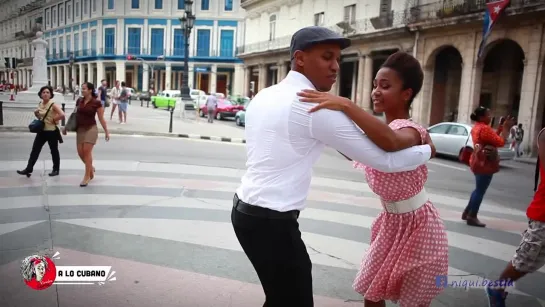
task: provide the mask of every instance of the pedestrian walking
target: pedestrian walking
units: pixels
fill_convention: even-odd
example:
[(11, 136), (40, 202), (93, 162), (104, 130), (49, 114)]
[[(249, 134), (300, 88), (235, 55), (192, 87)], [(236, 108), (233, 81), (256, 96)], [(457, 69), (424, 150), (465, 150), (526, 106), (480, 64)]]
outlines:
[[(279, 83), (257, 93), (247, 110), (245, 135), (247, 159), (247, 169), (234, 196), (231, 220), (238, 240), (257, 273), (266, 296), (264, 306), (273, 307), (297, 306), (302, 307), (313, 307), (312, 265), (299, 229), (298, 218), (305, 205), (310, 186), (313, 165), (326, 145), (334, 148), (348, 157), (385, 172), (392, 172), (414, 169), (428, 161), (432, 155), (433, 144), (412, 147), (411, 143), (401, 144), (395, 143), (396, 133), (380, 120), (368, 114), (367, 119), (373, 123), (365, 134), (342, 112), (324, 109), (313, 113), (308, 112), (314, 104), (299, 101), (298, 92), (307, 89), (328, 92), (336, 81), (341, 50), (350, 46), (350, 40), (326, 28), (314, 26), (301, 29), (292, 36), (290, 48), (291, 60), (291, 69), (286, 78)], [(384, 151), (396, 151), (404, 148), (408, 149), (393, 153)]]
[(520, 157), (522, 154), (521, 148), (520, 148), (524, 138), (524, 130), (521, 123), (519, 123), (514, 129), (514, 140), (515, 144), (514, 148), (517, 157)]
[[(402, 307), (430, 306), (432, 300), (444, 290), (436, 285), (436, 277), (448, 275), (448, 243), (446, 229), (438, 211), (430, 201), (424, 187), (427, 180), (428, 170), (426, 165), (421, 165), (411, 170), (393, 173), (384, 172), (360, 162), (355, 162), (353, 166), (364, 171), (370, 188), (379, 195), (384, 208), (372, 224), (370, 247), (367, 251), (353, 285), (354, 289), (365, 297), (365, 307), (385, 306), (385, 300), (396, 302)], [(372, 95), (373, 106), (376, 113), (384, 113), (386, 122), (395, 133), (394, 143), (401, 147), (414, 146), (424, 144), (429, 137), (426, 128), (412, 121), (409, 114), (411, 104), (422, 88), (424, 74), (417, 59), (405, 52), (398, 52), (391, 55), (384, 63), (375, 77)], [(300, 94), (305, 102), (320, 103), (310, 111), (315, 112), (324, 108), (335, 110), (345, 110), (346, 115), (351, 119), (365, 132), (373, 128), (374, 123), (369, 120), (370, 115), (346, 98), (315, 91), (306, 91)], [(419, 282), (405, 282), (412, 280)]]
[[(84, 176), (80, 184), (81, 188), (87, 186), (90, 180), (94, 178), (95, 169), (93, 166), (93, 158), (92, 153), (98, 138), (98, 129), (95, 117), (98, 117), (100, 123), (105, 133), (105, 140), (109, 141), (110, 137), (107, 125), (104, 116), (104, 109), (95, 92), (95, 87), (93, 83), (88, 82), (81, 85), (81, 92), (83, 97), (78, 99), (76, 103), (76, 121), (77, 125), (76, 136), (77, 151), (80, 158), (85, 165), (85, 171)], [(66, 128), (63, 128), (63, 135), (67, 133)]]
[[(114, 119), (113, 118), (114, 113), (116, 110), (119, 103), (119, 97), (121, 92), (121, 88), (120, 81), (116, 81), (115, 86), (110, 93), (112, 100), (112, 108), (110, 116), (110, 120)], [(122, 121), (121, 114), (118, 109), (118, 113), (119, 123), (123, 122)]]
[(495, 173), (499, 170), (499, 165), (498, 148), (504, 146), (514, 121), (512, 117), (501, 118), (496, 132), (490, 127), (491, 117), (490, 109), (480, 106), (470, 115), (471, 120), (476, 122), (471, 131), (471, 136), (475, 147), (473, 153), (470, 158), (471, 171), (474, 173), (476, 186), (469, 199), (468, 204), (462, 214), (462, 220), (466, 221), (467, 225), (479, 227), (484, 227), (487, 225), (479, 221), (477, 217), (482, 201)]
[(213, 94), (209, 95), (206, 101), (206, 105), (208, 117), (208, 123), (213, 123), (214, 117), (216, 112), (217, 104), (217, 97), (215, 93), (211, 93)]
[(130, 93), (126, 86), (125, 82), (123, 81), (121, 82), (121, 86), (120, 93), (118, 99), (118, 104), (119, 112), (120, 124), (126, 124), (127, 122), (127, 111), (130, 97)]
[(107, 92), (107, 82), (104, 78), (102, 81), (101, 79), (101, 85), (98, 89), (98, 96), (100, 99), (101, 103), (103, 107), (108, 107), (106, 106)]
[(44, 145), (47, 141), (50, 149), (53, 162), (53, 168), (49, 176), (55, 176), (59, 175), (60, 169), (60, 155), (58, 145), (63, 142), (58, 125), (58, 122), (63, 119), (65, 115), (60, 106), (54, 103), (54, 92), (52, 86), (43, 86), (38, 93), (38, 95), (41, 99), (37, 109), (34, 112), (35, 117), (43, 122), (43, 129), (37, 132), (33, 143), (29, 159), (26, 168), (23, 170), (17, 170), (17, 173), (28, 177), (32, 174), (34, 166), (38, 159)]
[(526, 214), (528, 219), (528, 227), (522, 234), (522, 238), (520, 244), (516, 250), (512, 259), (507, 265), (499, 278), (486, 287), (486, 290), (490, 307), (506, 307), (505, 303), (508, 293), (506, 290), (507, 286), (530, 273), (534, 273), (545, 265), (545, 180), (543, 180), (545, 175), (545, 167), (543, 163), (545, 160), (545, 128), (538, 133), (537, 140), (538, 156), (535, 181), (534, 196), (527, 209)]

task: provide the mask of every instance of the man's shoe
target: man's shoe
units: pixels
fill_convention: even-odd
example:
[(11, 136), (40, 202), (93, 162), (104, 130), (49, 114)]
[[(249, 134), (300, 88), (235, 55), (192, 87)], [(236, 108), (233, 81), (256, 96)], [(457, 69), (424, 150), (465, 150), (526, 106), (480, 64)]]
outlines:
[(50, 177), (58, 176), (59, 175), (59, 171), (57, 170), (53, 170), (52, 172), (48, 174)]
[(504, 291), (501, 291), (493, 289), (489, 287), (486, 287), (485, 289), (487, 296), (488, 302), (488, 306), (491, 307), (506, 307), (505, 301), (508, 293)]
[(486, 224), (483, 223), (478, 220), (478, 218), (474, 217), (472, 217), (468, 216), (466, 221), (467, 225), (471, 226), (480, 227), (486, 227)]
[(462, 214), (462, 215), (461, 219), (465, 221), (467, 220), (469, 211), (468, 210), (464, 210)]
[(25, 169), (23, 170), (17, 170), (17, 173), (21, 175), (26, 175), (27, 177), (27, 178), (31, 176), (32, 172), (32, 170)]

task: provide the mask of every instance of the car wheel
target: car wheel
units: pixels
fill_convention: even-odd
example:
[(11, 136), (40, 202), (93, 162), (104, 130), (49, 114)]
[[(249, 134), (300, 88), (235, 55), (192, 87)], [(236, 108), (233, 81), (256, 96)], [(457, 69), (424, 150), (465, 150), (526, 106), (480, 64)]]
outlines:
[(216, 119), (218, 120), (222, 120), (223, 119), (221, 114), (218, 112), (216, 115)]
[(236, 117), (235, 120), (237, 126), (242, 126), (241, 121), (239, 117)]
[(200, 117), (204, 118), (205, 116), (204, 112), (201, 110), (199, 112)]

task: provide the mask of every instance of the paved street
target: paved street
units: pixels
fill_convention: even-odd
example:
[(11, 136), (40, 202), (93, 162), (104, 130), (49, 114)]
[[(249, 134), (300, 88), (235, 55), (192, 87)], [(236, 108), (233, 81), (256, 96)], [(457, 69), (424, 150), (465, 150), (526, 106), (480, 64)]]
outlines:
[[(151, 106), (148, 108), (145, 101), (141, 107), (140, 101), (133, 101), (128, 109), (127, 124), (119, 124), (118, 121), (117, 109), (111, 121), (110, 119), (111, 107), (106, 108), (105, 112), (109, 130), (113, 133), (122, 133), (156, 135), (158, 134), (167, 135), (183, 134), (195, 136), (203, 136), (215, 138), (230, 138), (240, 142), (244, 137), (244, 130), (228, 121), (216, 121), (212, 124), (207, 123), (207, 119), (197, 117), (195, 112), (190, 112), (184, 117), (180, 110), (175, 110), (173, 114), (173, 126), (172, 133), (169, 133), (170, 116), (170, 112), (165, 109), (155, 109)], [(23, 130), (27, 130), (27, 126), (34, 118), (31, 108), (15, 108), (16, 104), (7, 102), (4, 106), (3, 114), (4, 118), (4, 127), (17, 127)], [(67, 99), (65, 110), (68, 116), (73, 110), (75, 102)]]
[[(77, 157), (73, 136), (67, 136), (61, 147), (61, 177), (46, 177), (52, 165), (47, 144), (31, 178), (18, 176), (14, 170), (24, 168), (32, 142), (32, 135), (25, 133), (0, 133), (0, 306), (72, 306), (75, 301), (84, 306), (260, 306), (264, 298), (256, 274), (238, 244), (230, 223), (231, 199), (245, 167), (244, 144), (156, 137), (114, 136), (108, 144), (101, 140), (94, 153), (96, 177), (87, 188), (79, 188), (83, 167)], [(368, 245), (372, 220), (380, 210), (380, 202), (364, 182), (364, 176), (332, 150), (327, 150), (316, 166), (308, 206), (300, 218), (301, 230), (312, 260), (316, 306), (361, 306), (361, 297), (352, 290), (351, 285), (362, 256)], [(497, 278), (515, 250), (526, 222), (524, 210), (533, 189), (533, 166), (513, 162), (494, 178), (479, 217), (489, 225), (486, 229), (473, 228), (461, 223), (459, 217), (473, 185), (472, 179), (465, 167), (451, 161), (436, 159), (429, 162), (430, 178), (427, 188), (447, 225), (450, 248), (450, 275), (472, 275), (463, 278), (475, 280), (479, 277)], [(33, 291), (24, 285), (19, 270), (20, 260), (38, 251), (50, 253), (61, 252), (55, 265), (112, 265), (118, 280), (102, 285), (58, 285), (42, 291)], [(510, 306), (544, 306), (545, 268), (518, 283), (508, 299)], [(467, 290), (448, 288), (431, 306), (486, 306), (484, 292), (481, 287)]]

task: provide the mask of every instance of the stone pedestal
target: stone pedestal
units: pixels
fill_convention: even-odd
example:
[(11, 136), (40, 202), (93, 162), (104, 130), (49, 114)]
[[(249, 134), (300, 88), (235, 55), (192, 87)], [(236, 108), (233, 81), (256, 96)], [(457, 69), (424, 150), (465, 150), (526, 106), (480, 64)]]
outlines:
[[(39, 90), (44, 86), (48, 85), (47, 66), (46, 52), (48, 44), (42, 37), (44, 32), (37, 32), (37, 38), (31, 42), (35, 50), (33, 61), (32, 86), (27, 91), (19, 92), (15, 97), (15, 104), (23, 104), (35, 107), (40, 101), (38, 94)], [(64, 96), (60, 93), (54, 93), (55, 95), (53, 101), (59, 104), (64, 102)]]

